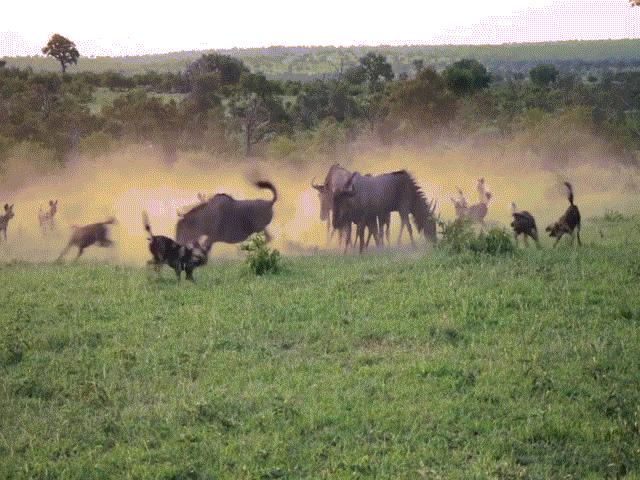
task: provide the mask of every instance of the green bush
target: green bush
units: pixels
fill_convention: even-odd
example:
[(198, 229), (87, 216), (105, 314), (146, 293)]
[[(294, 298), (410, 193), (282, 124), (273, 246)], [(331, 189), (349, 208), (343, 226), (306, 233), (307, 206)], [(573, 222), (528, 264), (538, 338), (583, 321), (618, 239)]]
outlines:
[(276, 249), (271, 249), (267, 246), (267, 242), (264, 233), (253, 234), (246, 242), (241, 245), (241, 250), (248, 252), (246, 261), (251, 271), (257, 275), (262, 275), (268, 273), (277, 273), (281, 267), (281, 257), (280, 252)]
[(493, 227), (488, 232), (482, 231), (476, 235), (471, 222), (465, 219), (447, 223), (440, 222), (442, 237), (439, 246), (455, 253), (471, 252), (476, 253), (494, 255), (509, 253), (515, 251), (515, 246), (512, 240), (512, 236), (503, 228)]

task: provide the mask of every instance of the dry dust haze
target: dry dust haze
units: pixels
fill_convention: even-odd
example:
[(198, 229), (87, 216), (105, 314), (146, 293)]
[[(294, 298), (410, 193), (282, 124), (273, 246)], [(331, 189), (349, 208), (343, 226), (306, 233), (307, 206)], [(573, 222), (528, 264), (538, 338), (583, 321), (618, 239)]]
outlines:
[[(7, 243), (0, 244), (0, 260), (54, 261), (67, 242), (73, 224), (84, 225), (115, 216), (118, 221), (110, 233), (117, 246), (110, 249), (91, 247), (83, 254), (83, 259), (106, 260), (126, 264), (141, 265), (149, 259), (146, 236), (142, 223), (142, 210), (148, 211), (154, 233), (174, 237), (178, 210), (197, 202), (197, 193), (213, 194), (225, 192), (237, 198), (270, 198), (271, 193), (252, 186), (256, 179), (273, 181), (279, 195), (270, 231), (274, 239), (274, 245), (286, 254), (305, 254), (326, 249), (326, 225), (319, 220), (319, 202), (317, 192), (309, 186), (312, 176), (320, 183), (334, 160), (328, 159), (309, 160), (305, 165), (282, 161), (218, 161), (203, 154), (183, 154), (172, 168), (163, 168), (160, 158), (147, 148), (140, 147), (123, 149), (94, 160), (79, 160), (56, 174), (41, 175), (23, 166), (8, 177), (0, 188), (0, 203), (14, 203), (15, 218), (9, 223)], [(369, 148), (337, 160), (348, 169), (375, 174), (406, 168), (417, 180), (430, 200), (435, 197), (442, 219), (453, 219), (454, 215), (450, 199), (460, 186), (471, 203), (477, 201), (476, 180), (483, 175), (493, 196), (487, 218), (489, 222), (509, 226), (511, 201), (520, 208), (530, 210), (536, 218), (540, 229), (557, 218), (568, 205), (560, 181), (568, 178), (574, 185), (577, 205), (582, 210), (584, 229), (589, 230), (589, 216), (602, 214), (609, 209), (628, 213), (638, 210), (640, 175), (637, 169), (616, 164), (590, 163), (554, 171), (542, 169), (538, 159), (498, 149), (452, 146), (445, 148)], [(47, 207), (49, 199), (59, 199), (56, 231), (46, 237), (41, 234), (38, 223), (38, 209)], [(214, 244), (211, 257), (239, 256), (238, 245)], [(393, 241), (395, 245), (399, 225), (398, 216), (392, 216)], [(418, 238), (419, 249), (424, 245), (424, 238)], [(76, 255), (74, 249), (69, 255), (70, 260)]]

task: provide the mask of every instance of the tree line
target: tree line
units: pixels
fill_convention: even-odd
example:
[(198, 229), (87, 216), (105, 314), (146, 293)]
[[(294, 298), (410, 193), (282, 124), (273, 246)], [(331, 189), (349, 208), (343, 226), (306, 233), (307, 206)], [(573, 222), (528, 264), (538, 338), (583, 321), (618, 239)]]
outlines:
[[(160, 147), (167, 162), (175, 161), (178, 150), (203, 150), (219, 156), (295, 156), (312, 149), (319, 154), (334, 155), (340, 147), (363, 137), (385, 144), (405, 143), (419, 137), (428, 141), (484, 138), (499, 140), (521, 135), (536, 155), (569, 158), (580, 154), (579, 142), (593, 136), (604, 144), (606, 155), (628, 162), (636, 162), (640, 145), (640, 72), (632, 69), (595, 71), (586, 76), (545, 64), (536, 65), (525, 74), (502, 75), (492, 72), (476, 59), (462, 59), (438, 70), (420, 58), (412, 61), (411, 71), (398, 74), (385, 56), (373, 51), (365, 54), (354, 64), (338, 65), (334, 74), (307, 82), (274, 80), (249, 69), (240, 58), (217, 53), (205, 54), (177, 73), (150, 72), (128, 76), (113, 72), (66, 72), (66, 66), (76, 62), (79, 54), (70, 40), (53, 37), (43, 52), (58, 58), (62, 72), (55, 74), (0, 65), (0, 161), (25, 144), (42, 149), (52, 161), (62, 163), (77, 153), (103, 152), (111, 146), (127, 143), (149, 143)], [(117, 98), (97, 112), (91, 107), (100, 89), (117, 92)]]

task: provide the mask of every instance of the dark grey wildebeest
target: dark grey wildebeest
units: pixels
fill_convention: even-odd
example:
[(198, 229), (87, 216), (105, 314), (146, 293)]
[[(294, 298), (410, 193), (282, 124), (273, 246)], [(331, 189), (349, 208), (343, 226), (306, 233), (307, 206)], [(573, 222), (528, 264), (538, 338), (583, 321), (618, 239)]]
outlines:
[(377, 244), (380, 244), (378, 223), (380, 219), (388, 219), (391, 212), (398, 212), (401, 219), (401, 225), (398, 243), (400, 243), (403, 231), (406, 225), (413, 245), (413, 230), (408, 216), (412, 215), (419, 233), (423, 233), (427, 239), (435, 243), (437, 239), (436, 234), (436, 220), (434, 214), (435, 206), (428, 203), (423, 193), (415, 181), (407, 171), (403, 170), (376, 176), (364, 176), (357, 172), (353, 174), (343, 189), (334, 195), (333, 214), (333, 227), (338, 229), (350, 221), (356, 224), (358, 228), (356, 238), (360, 237), (360, 251), (364, 250), (364, 229), (368, 228), (372, 232)]
[(273, 217), (273, 206), (277, 199), (277, 192), (274, 186), (268, 181), (260, 181), (255, 183), (258, 188), (271, 190), (274, 197), (270, 200), (255, 199), (251, 200), (237, 200), (226, 194), (218, 194), (184, 214), (177, 224), (176, 231), (176, 242), (185, 245), (197, 241), (203, 235), (207, 236), (204, 248), (209, 251), (213, 243), (220, 242), (233, 244), (244, 241), (253, 233), (264, 232), (268, 242), (271, 238), (266, 229)]
[[(323, 184), (315, 184), (312, 178), (311, 186), (318, 191), (320, 202), (320, 220), (326, 221), (327, 237), (327, 244), (334, 233), (331, 230), (331, 214), (333, 207), (333, 199), (336, 192), (341, 191), (353, 173), (336, 163), (331, 166), (326, 176)], [(350, 241), (350, 233), (346, 232), (347, 226), (339, 229), (340, 240), (344, 237)], [(348, 226), (350, 231), (351, 225)]]

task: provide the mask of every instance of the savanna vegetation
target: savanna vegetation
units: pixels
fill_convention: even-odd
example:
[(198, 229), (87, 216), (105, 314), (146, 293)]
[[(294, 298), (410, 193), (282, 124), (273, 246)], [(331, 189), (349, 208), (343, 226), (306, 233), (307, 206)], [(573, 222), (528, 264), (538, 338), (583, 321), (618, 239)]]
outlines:
[[(353, 144), (389, 145), (413, 143), (428, 145), (467, 142), (517, 145), (520, 151), (532, 153), (549, 166), (564, 166), (587, 160), (618, 161), (635, 165), (640, 147), (640, 73), (634, 40), (485, 47), (412, 47), (357, 49), (265, 49), (259, 56), (257, 51), (206, 53), (183, 62), (180, 68), (134, 71), (126, 68), (134, 59), (114, 59), (119, 69), (88, 68), (100, 59), (64, 58), (59, 66), (79, 61), (62, 74), (25, 66), (20, 59), (8, 59), (0, 71), (0, 170), (7, 158), (38, 163), (42, 169), (56, 168), (79, 155), (91, 157), (130, 143), (154, 145), (171, 164), (182, 151), (201, 151), (218, 158), (254, 157), (281, 158), (303, 163), (313, 156), (338, 157), (346, 155)], [(332, 68), (319, 67), (318, 73), (302, 80), (288, 79), (254, 60), (262, 55), (279, 65), (287, 64), (286, 58), (327, 58)]]
[(0, 319), (0, 478), (162, 478), (171, 479), (244, 478), (637, 478), (640, 473), (640, 298), (637, 294), (640, 277), (640, 219), (609, 211), (605, 217), (586, 219), (581, 250), (563, 244), (554, 250), (466, 249), (439, 247), (429, 253), (285, 258), (279, 273), (255, 276), (243, 262), (217, 260), (198, 270), (197, 285), (178, 284), (169, 270), (158, 278), (142, 268), (83, 262), (68, 265), (0, 263), (2, 281)]

